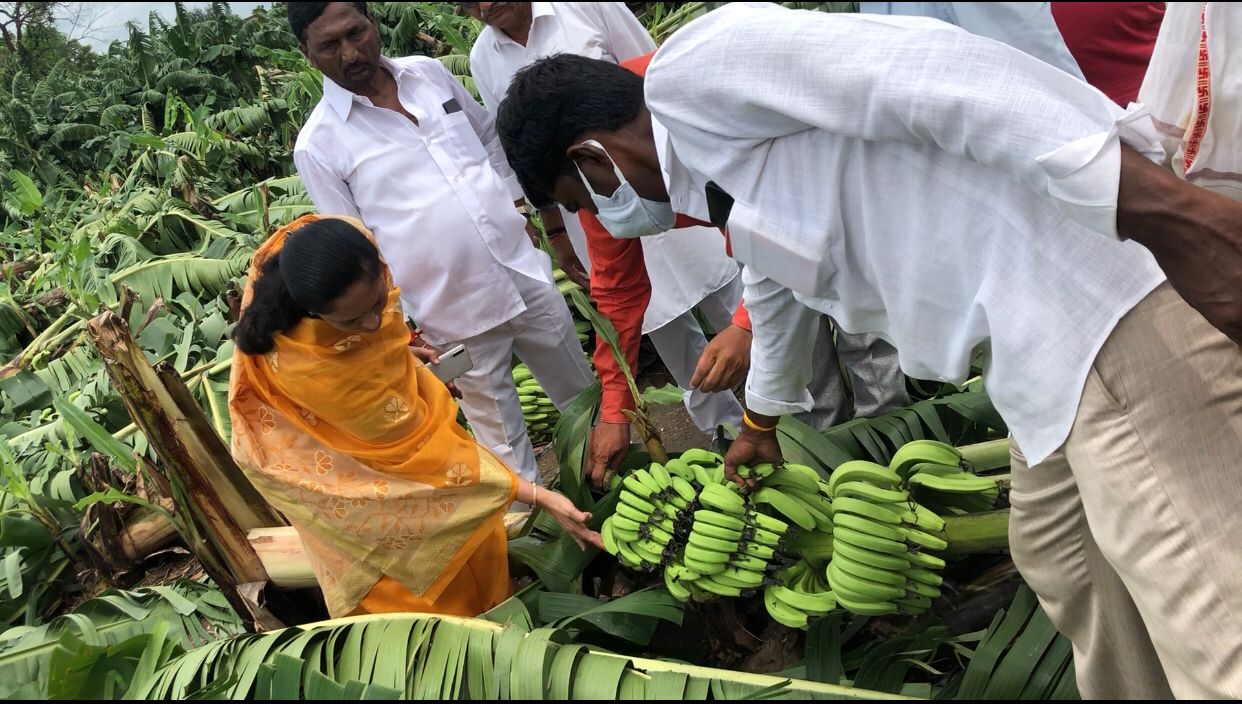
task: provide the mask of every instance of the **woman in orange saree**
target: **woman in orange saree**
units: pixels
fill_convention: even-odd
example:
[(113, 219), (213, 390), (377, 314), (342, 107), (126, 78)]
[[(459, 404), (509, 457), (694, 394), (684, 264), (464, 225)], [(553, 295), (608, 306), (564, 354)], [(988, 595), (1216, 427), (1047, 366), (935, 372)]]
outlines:
[(422, 363), (435, 355), (429, 350), (412, 353), (398, 295), (368, 230), (356, 219), (308, 215), (277, 231), (254, 255), (237, 328), (229, 395), (234, 457), (258, 489), (299, 531), (332, 617), (361, 613), (412, 611), (475, 616), (510, 596), (504, 514), (515, 499), (549, 511), (581, 545), (600, 545), (599, 535), (584, 526), (589, 517), (563, 496), (520, 479), (456, 423), (457, 408), (447, 388)]

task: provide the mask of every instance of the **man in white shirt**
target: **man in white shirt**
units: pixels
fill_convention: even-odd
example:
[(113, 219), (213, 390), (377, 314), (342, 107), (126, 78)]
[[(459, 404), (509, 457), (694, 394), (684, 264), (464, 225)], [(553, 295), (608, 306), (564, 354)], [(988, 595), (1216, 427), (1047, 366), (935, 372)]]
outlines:
[[(1242, 446), (1242, 268), (1242, 205), (1181, 181), (1150, 161), (1161, 157), (1160, 139), (1141, 105), (1124, 111), (1096, 89), (1015, 49), (931, 19), (817, 13), (737, 3), (718, 9), (680, 29), (658, 52), (642, 85), (608, 64), (567, 56), (545, 59), (521, 74), (500, 112), (496, 123), (508, 157), (529, 198), (595, 209), (606, 224), (625, 206), (696, 213), (727, 227), (733, 255), (741, 261), (754, 333), (745, 429), (729, 451), (728, 467), (781, 459), (773, 429), (779, 416), (806, 408), (807, 334), (817, 313), (828, 313), (848, 331), (875, 333), (893, 342), (908, 375), (961, 383), (975, 355), (984, 354), (987, 388), (1015, 440), (1011, 536), (1013, 557), (1057, 626), (1074, 641), (1079, 688), (1085, 696), (1237, 698), (1242, 694), (1242, 524), (1235, 476)], [(583, 125), (563, 97), (587, 89), (628, 106), (630, 117), (616, 125)], [(634, 192), (617, 203), (591, 194), (601, 194)]]
[(402, 293), (403, 311), (416, 322), (425, 341), (442, 349), (464, 343), (474, 368), (454, 381), (463, 395), (460, 404), (478, 441), (488, 447), (525, 480), (538, 481), (538, 471), (510, 371), (513, 353), (525, 361), (555, 404), (562, 409), (595, 380), (579, 345), (568, 309), (554, 282), (548, 257), (532, 245), (524, 229), (527, 223), (517, 209), (523, 195), (504, 159), (491, 118), (440, 62), (421, 56), (392, 60), (380, 55), (377, 28), (364, 3), (289, 3), (289, 22), (307, 58), (324, 74), (324, 95), (299, 134), (294, 153), (296, 167), (319, 213), (359, 217), (372, 231)]
[[(707, 394), (691, 388), (690, 382), (700, 355), (708, 343), (693, 310), (697, 305), (718, 331), (729, 325), (730, 317), (741, 298), (739, 266), (726, 255), (720, 233), (713, 228), (691, 227), (642, 239), (641, 248), (652, 292), (643, 315), (641, 333), (648, 335), (674, 380), (685, 390), (684, 403), (694, 423), (704, 432), (715, 432), (723, 423), (741, 427), (742, 408), (730, 389)], [(656, 45), (632, 12), (622, 2), (548, 3), (540, 2), (460, 3), (472, 16), (486, 24), (471, 50), (471, 72), (484, 103), (493, 117), (515, 73), (536, 59), (558, 53), (569, 53), (619, 63), (653, 52)], [(592, 435), (592, 453), (614, 458), (617, 465), (630, 444), (629, 421), (615, 410), (608, 394), (616, 392), (615, 375), (606, 375), (609, 360), (596, 358), (604, 391), (604, 412)], [(567, 272), (581, 267), (579, 260), (590, 262), (587, 235), (577, 217), (556, 207), (540, 210), (549, 237), (569, 238), (575, 251), (557, 250), (561, 268)], [(620, 320), (613, 317), (592, 280), (592, 288), (602, 311), (620, 331)], [(618, 390), (629, 396), (628, 387)]]

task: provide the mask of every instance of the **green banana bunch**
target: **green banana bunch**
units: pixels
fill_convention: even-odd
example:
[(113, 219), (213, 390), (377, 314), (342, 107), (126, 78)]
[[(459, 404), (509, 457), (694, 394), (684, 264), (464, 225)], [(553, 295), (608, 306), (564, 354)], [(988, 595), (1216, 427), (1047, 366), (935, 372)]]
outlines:
[(993, 509), (999, 496), (999, 489), (994, 481), (976, 475), (962, 460), (960, 452), (951, 445), (932, 440), (915, 440), (898, 449), (888, 467), (901, 477), (917, 500), (931, 510), (940, 514), (956, 514), (980, 512)]
[(654, 462), (650, 467), (633, 471), (621, 480), (622, 487), (615, 513), (605, 520), (601, 528), (601, 536), (606, 550), (630, 568), (652, 571), (671, 565), (685, 545), (688, 525), (699, 505), (695, 488), (682, 477), (669, 472), (664, 466)]
[(832, 498), (833, 550), (825, 572), (837, 605), (856, 614), (879, 615), (898, 613), (921, 613), (940, 595), (938, 570), (943, 568), (944, 561), (923, 551), (942, 551), (949, 546), (937, 534), (944, 526), (943, 520), (913, 499), (902, 481), (902, 472), (909, 473), (918, 463), (896, 465), (898, 469), (863, 461), (841, 463), (827, 482)]
[(523, 414), (532, 443), (537, 444), (551, 439), (551, 430), (559, 419), (559, 413), (552, 401), (546, 394), (525, 363), (520, 363), (513, 368), (512, 372)]

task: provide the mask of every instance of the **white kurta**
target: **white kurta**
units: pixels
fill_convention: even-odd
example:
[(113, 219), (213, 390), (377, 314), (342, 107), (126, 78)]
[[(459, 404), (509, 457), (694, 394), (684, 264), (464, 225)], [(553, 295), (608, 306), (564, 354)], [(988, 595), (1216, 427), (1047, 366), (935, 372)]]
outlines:
[(917, 378), (964, 382), (974, 354), (984, 353), (988, 392), (1033, 466), (1061, 445), (1070, 430), (1089, 367), (1117, 321), (1165, 277), (1144, 247), (1117, 239), (1116, 221), (1121, 139), (1155, 159), (1163, 152), (1143, 110), (1123, 111), (1098, 90), (1017, 50), (930, 19), (834, 14), (729, 4), (681, 28), (656, 54), (645, 81), (648, 108), (670, 133), (662, 148), (674, 208), (690, 214), (709, 179), (736, 198), (728, 223), (734, 256), (745, 264), (746, 299), (756, 334), (746, 401), (757, 412), (779, 415), (807, 409), (810, 335), (815, 310), (829, 315), (847, 331), (876, 333), (897, 347), (903, 371)]
[[(532, 25), (526, 46), (522, 46), (495, 28), (487, 27), (481, 32), (471, 51), (471, 71), (485, 105), (494, 116), (516, 72), (540, 58), (557, 53), (567, 53), (619, 63), (655, 51), (655, 45), (646, 30), (622, 2), (544, 3), (532, 3)], [(696, 227), (642, 239), (643, 253), (652, 287), (652, 296), (643, 320), (643, 333), (647, 334), (668, 324), (735, 279), (738, 274), (738, 265), (726, 255), (719, 230)], [(584, 235), (576, 216), (561, 209), (569, 236), (580, 259), (589, 267)]]

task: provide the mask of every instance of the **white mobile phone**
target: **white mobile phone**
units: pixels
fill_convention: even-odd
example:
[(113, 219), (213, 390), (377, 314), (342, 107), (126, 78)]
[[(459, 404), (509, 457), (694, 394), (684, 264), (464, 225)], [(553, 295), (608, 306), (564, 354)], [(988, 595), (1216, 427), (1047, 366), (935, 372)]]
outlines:
[(445, 383), (452, 381), (473, 368), (472, 360), (465, 346), (460, 344), (439, 356), (439, 363), (427, 365), (434, 375)]

